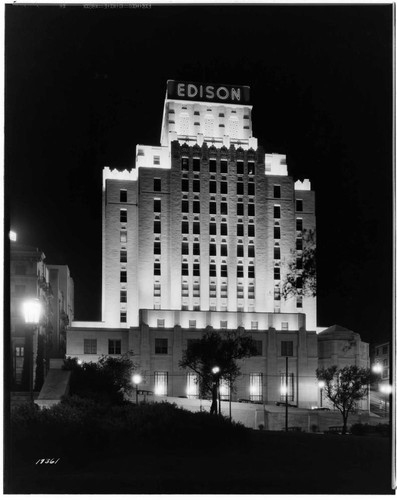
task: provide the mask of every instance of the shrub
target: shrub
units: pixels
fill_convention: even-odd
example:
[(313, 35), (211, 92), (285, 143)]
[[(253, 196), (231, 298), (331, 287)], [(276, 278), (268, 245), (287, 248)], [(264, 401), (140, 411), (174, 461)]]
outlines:
[(355, 435), (379, 434), (383, 436), (390, 436), (390, 426), (387, 424), (381, 424), (373, 425), (358, 423), (351, 426), (351, 433)]

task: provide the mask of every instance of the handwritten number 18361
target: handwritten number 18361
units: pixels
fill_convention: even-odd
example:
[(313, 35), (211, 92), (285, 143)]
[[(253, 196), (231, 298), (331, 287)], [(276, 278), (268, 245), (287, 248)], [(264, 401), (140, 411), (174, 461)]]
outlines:
[(39, 459), (36, 463), (36, 465), (41, 464), (57, 464), (60, 459), (59, 457), (58, 459), (52, 458), (46, 458), (48, 459), (42, 458), (44, 459)]

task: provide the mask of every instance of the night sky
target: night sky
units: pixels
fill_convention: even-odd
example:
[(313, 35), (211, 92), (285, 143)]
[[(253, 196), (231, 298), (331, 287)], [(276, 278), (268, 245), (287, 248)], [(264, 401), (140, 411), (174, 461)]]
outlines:
[(254, 135), (267, 152), (286, 153), (289, 172), (295, 179), (309, 178), (316, 193), (318, 256), (318, 326), (339, 324), (358, 332), (366, 342), (388, 339), (391, 335), (392, 315), (392, 5), (372, 5), (334, 6), (153, 6), (149, 9), (127, 8), (99, 8), (7, 5), (6, 10), (6, 104), (5, 165), (6, 221), (18, 234), (18, 241), (44, 250), (47, 263), (68, 264), (75, 282), (75, 320), (100, 320), (101, 286), (101, 188), (103, 167), (132, 168), (136, 144), (158, 145), (167, 79), (245, 85), (251, 86)]

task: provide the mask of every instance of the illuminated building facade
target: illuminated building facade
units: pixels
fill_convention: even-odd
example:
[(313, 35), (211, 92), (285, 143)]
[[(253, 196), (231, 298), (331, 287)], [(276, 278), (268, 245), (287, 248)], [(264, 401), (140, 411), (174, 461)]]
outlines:
[(94, 362), (101, 354), (118, 355), (132, 350), (143, 377), (142, 387), (161, 395), (194, 397), (197, 393), (193, 375), (179, 368), (179, 362), (189, 341), (199, 338), (208, 328), (223, 331), (232, 329), (250, 333), (257, 342), (258, 356), (244, 360), (235, 398), (266, 402), (280, 400), (280, 385), (285, 377), (285, 357), (289, 357), (290, 401), (305, 408), (318, 403), (318, 392), (315, 371), (318, 366), (316, 324), (316, 297), (305, 296), (299, 288), (294, 296), (283, 299), (282, 288), (291, 264), (300, 272), (304, 244), (304, 231), (315, 231), (315, 199), (309, 180), (295, 181), (289, 176), (285, 154), (266, 154), (252, 132), (252, 110), (249, 87), (168, 81), (159, 146), (136, 145), (135, 169), (120, 171), (106, 167), (103, 172), (102, 235), (102, 323), (73, 322), (67, 336), (67, 355)]

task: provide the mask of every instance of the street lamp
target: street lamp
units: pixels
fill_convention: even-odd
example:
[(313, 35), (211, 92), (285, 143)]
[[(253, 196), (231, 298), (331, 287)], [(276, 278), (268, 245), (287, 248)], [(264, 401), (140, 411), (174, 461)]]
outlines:
[(383, 367), (381, 363), (377, 363), (372, 366), (372, 372), (377, 374), (381, 374), (383, 370)]
[(142, 378), (140, 374), (135, 374), (132, 376), (132, 380), (136, 387), (136, 404), (138, 404), (138, 387), (141, 382), (142, 382)]
[(321, 379), (318, 383), (318, 386), (320, 390), (320, 407), (322, 407), (322, 400), (323, 390), (325, 386), (325, 382), (322, 380)]
[(284, 396), (285, 396), (285, 429), (287, 433), (288, 431), (288, 388), (287, 384), (282, 384), (280, 390), (281, 395)]
[(379, 387), (380, 392), (384, 394), (385, 396), (385, 418), (387, 415), (387, 400), (389, 399), (392, 392), (392, 386), (389, 384), (381, 384)]
[(219, 387), (219, 377), (220, 369), (217, 365), (212, 368), (212, 372), (214, 376), (215, 374), (216, 384), (216, 394), (218, 400), (219, 398), (219, 414), (221, 414), (221, 405)]
[(39, 323), (42, 310), (41, 305), (39, 299), (31, 299), (23, 302), (23, 311), (26, 325), (32, 325), (32, 334), (30, 337), (30, 352), (31, 350), (29, 365), (29, 377), (30, 399), (32, 403), (34, 402), (33, 389), (33, 380), (34, 358), (34, 354), (33, 350), (34, 344), (34, 335), (35, 329)]

